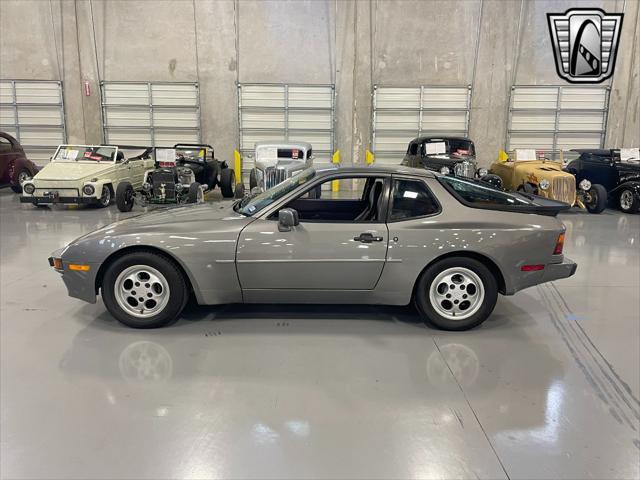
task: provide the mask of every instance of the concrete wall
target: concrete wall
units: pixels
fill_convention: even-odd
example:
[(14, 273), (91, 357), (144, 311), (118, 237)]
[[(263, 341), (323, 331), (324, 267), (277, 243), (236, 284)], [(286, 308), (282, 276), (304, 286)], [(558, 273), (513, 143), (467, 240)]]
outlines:
[[(99, 82), (103, 80), (198, 81), (200, 85), (203, 138), (215, 145), (220, 158), (230, 159), (238, 143), (236, 82), (336, 83), (337, 145), (345, 161), (361, 162), (371, 136), (371, 93), (373, 85), (473, 85), (470, 135), (477, 142), (481, 163), (489, 163), (505, 142), (509, 94), (512, 84), (565, 84), (556, 76), (546, 22), (546, 13), (562, 11), (572, 6), (599, 6), (610, 12), (626, 10), (618, 61), (612, 87), (607, 146), (640, 145), (638, 101), (639, 80), (638, 0), (596, 0), (582, 3), (571, 0), (268, 0), (106, 0), (1, 0), (0, 5), (0, 78), (63, 79), (69, 141), (101, 141)], [(82, 93), (85, 80), (92, 86), (92, 95), (86, 98)]]

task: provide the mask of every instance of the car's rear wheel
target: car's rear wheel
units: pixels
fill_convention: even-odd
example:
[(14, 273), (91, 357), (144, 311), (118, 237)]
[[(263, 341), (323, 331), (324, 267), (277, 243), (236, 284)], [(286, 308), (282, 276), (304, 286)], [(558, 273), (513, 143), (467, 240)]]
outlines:
[(640, 199), (638, 199), (632, 190), (624, 187), (620, 193), (619, 198), (619, 207), (623, 212), (628, 213), (637, 213), (640, 209)]
[(607, 203), (607, 192), (604, 186), (597, 184), (593, 184), (591, 188), (587, 194), (588, 196), (585, 205), (589, 213), (593, 213), (598, 214), (605, 210)]
[(174, 262), (160, 255), (150, 252), (135, 252), (116, 259), (106, 270), (102, 285), (102, 297), (108, 311), (121, 323), (134, 328), (155, 328), (167, 325), (177, 320), (188, 299), (187, 284), (182, 273)]
[(466, 330), (476, 327), (486, 320), (493, 310), (497, 301), (498, 288), (497, 281), (493, 273), (481, 262), (472, 258), (460, 257), (451, 257), (439, 261), (430, 266), (423, 272), (416, 285), (415, 300), (419, 312), (425, 322), (444, 330)]
[(130, 182), (125, 182), (119, 183), (116, 192), (116, 204), (118, 208), (121, 212), (128, 212), (132, 210), (134, 203), (134, 191), (132, 186)]
[(16, 178), (16, 185), (11, 185), (11, 188), (13, 192), (18, 193), (22, 193), (22, 183), (26, 181), (31, 179), (31, 173), (26, 169), (22, 169), (18, 174)]
[(229, 168), (225, 168), (221, 170), (220, 177), (220, 186), (221, 192), (224, 198), (232, 198), (234, 195), (235, 179), (235, 175), (233, 170)]

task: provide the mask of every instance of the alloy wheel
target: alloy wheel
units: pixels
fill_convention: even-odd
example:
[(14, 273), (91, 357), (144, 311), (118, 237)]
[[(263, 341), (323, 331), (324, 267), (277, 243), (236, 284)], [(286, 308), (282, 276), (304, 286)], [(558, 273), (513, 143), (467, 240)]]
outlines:
[(626, 211), (630, 210), (633, 204), (633, 194), (630, 190), (625, 190), (621, 193), (620, 198), (620, 206), (622, 210)]
[(114, 289), (116, 302), (126, 312), (134, 317), (142, 319), (151, 317), (163, 311), (169, 302), (170, 290), (168, 283), (164, 275), (154, 268), (146, 265), (134, 265), (123, 270), (116, 279)]
[(459, 267), (453, 267), (439, 273), (432, 282), (429, 289), (430, 302), (437, 313), (448, 320), (463, 320), (475, 314), (482, 306), (485, 295), (484, 284), (478, 275), (470, 269)]

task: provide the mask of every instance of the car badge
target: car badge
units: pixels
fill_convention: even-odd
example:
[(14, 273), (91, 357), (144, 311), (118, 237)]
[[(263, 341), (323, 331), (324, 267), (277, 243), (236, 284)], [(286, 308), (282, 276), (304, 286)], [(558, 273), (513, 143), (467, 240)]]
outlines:
[(600, 83), (612, 76), (614, 69), (623, 17), (622, 13), (609, 14), (600, 9), (576, 8), (567, 10), (564, 14), (556, 13), (548, 13), (547, 17), (553, 48), (557, 73), (562, 78), (571, 83), (582, 84), (590, 84)]

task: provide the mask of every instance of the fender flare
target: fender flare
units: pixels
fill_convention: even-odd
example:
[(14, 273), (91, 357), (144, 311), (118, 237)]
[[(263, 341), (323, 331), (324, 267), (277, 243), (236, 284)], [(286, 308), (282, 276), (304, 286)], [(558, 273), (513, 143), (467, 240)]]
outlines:
[(615, 195), (619, 192), (624, 189), (630, 189), (634, 194), (636, 198), (640, 199), (640, 181), (634, 180), (629, 180), (619, 185), (613, 189), (608, 192), (610, 196)]

